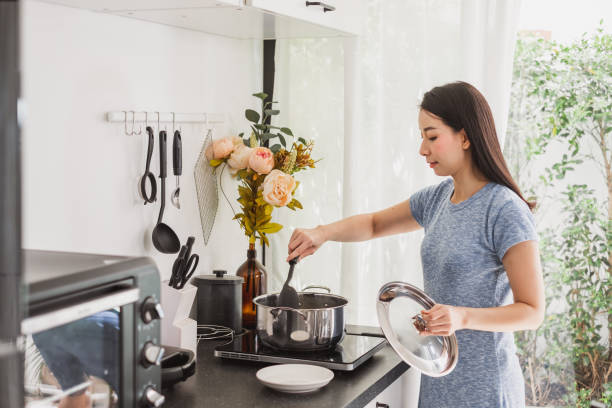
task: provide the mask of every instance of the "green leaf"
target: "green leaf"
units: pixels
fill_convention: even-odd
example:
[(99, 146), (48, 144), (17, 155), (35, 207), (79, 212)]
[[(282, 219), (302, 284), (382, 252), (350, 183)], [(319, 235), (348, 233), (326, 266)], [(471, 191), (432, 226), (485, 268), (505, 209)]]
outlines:
[(295, 198), (289, 203), (295, 207), (300, 208), (298, 209), (303, 209), (303, 207), (301, 203), (296, 199)]
[(305, 139), (301, 137), (300, 138), (299, 136), (298, 141), (304, 145), (308, 144), (307, 143)]
[(260, 119), (260, 117), (259, 113), (253, 110), (249, 109), (245, 110), (245, 118), (254, 123), (258, 123)]
[(252, 94), (252, 96), (254, 96), (262, 100), (262, 101), (266, 99), (268, 96), (268, 94), (261, 92), (259, 93)]
[(276, 223), (269, 223), (257, 229), (259, 232), (268, 233), (275, 233), (281, 230), (284, 227), (280, 224)]
[(271, 221), (271, 216), (267, 216), (261, 219), (258, 219), (256, 224), (256, 228), (258, 228), (266, 224)]
[(289, 128), (283, 127), (279, 130), (282, 132), (290, 136), (294, 136), (293, 135), (292, 131)]
[(271, 214), (273, 210), (273, 206), (272, 206), (269, 204), (265, 203), (264, 212), (266, 216), (271, 215)]
[(280, 112), (280, 110), (266, 109), (264, 111), (265, 114), (270, 116), (274, 115), (278, 115)]
[(277, 153), (281, 148), (282, 146), (280, 144), (276, 144), (269, 148), (273, 153)]
[(284, 136), (279, 133), (280, 134), (277, 134), (278, 137), (282, 146), (286, 148), (286, 141), (284, 137)]
[(263, 143), (270, 139), (270, 138), (275, 137), (275, 135), (270, 133), (263, 133), (261, 137), (261, 142)]
[(251, 221), (248, 217), (244, 217), (243, 219), (246, 233), (247, 233), (248, 236), (253, 235), (253, 226)]
[(258, 146), (257, 137), (257, 135), (255, 131), (253, 131), (250, 136), (249, 143), (250, 147), (253, 148)]
[(238, 186), (238, 189), (240, 197), (243, 197), (248, 199), (252, 198), (252, 192), (249, 188), (242, 186)]

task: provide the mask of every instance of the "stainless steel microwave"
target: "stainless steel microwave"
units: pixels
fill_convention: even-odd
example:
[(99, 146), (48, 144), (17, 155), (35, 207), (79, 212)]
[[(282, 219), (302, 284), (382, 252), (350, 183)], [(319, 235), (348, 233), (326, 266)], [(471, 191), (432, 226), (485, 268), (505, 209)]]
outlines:
[(160, 319), (164, 316), (160, 304), (160, 280), (157, 268), (151, 259), (33, 250), (24, 250), (24, 272), (26, 311), (21, 327), (25, 355), (24, 374), (24, 395), (26, 408), (36, 408), (62, 406), (90, 406), (96, 408), (160, 407), (165, 400), (161, 392), (161, 370), (159, 364), (163, 355), (163, 349), (160, 345)]

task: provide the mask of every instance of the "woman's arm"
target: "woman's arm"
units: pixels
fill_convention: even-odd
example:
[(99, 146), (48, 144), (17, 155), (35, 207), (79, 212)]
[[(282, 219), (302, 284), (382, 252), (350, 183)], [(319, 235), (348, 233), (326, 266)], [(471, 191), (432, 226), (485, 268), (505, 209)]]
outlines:
[(421, 228), (412, 215), (410, 208), (409, 199), (401, 203), (377, 212), (352, 216), (330, 224), (319, 226), (313, 229), (297, 229), (293, 232), (288, 246), (289, 252), (288, 261), (299, 255), (300, 259), (313, 253), (326, 241), (349, 242), (363, 241), (389, 235), (416, 230)]
[(508, 332), (524, 330), (534, 330), (538, 328), (544, 319), (545, 305), (544, 287), (539, 257), (537, 242), (533, 241), (525, 241), (515, 245), (508, 250), (502, 259), (514, 297), (514, 303), (506, 306), (487, 308), (472, 308), (437, 304), (428, 311), (421, 312), (428, 325), (428, 331), (420, 334), (427, 335), (450, 335), (457, 330), (466, 329), (499, 332)]
[(378, 212), (353, 216), (331, 224), (320, 226), (327, 241), (350, 242), (363, 241), (385, 236), (417, 230), (422, 227), (416, 221), (413, 216), (410, 208), (409, 199), (403, 202)]

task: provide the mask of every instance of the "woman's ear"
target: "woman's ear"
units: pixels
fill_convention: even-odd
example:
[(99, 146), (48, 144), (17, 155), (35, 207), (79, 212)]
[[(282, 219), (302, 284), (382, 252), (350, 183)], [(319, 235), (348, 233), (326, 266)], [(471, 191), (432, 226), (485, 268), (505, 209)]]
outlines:
[(471, 144), (464, 129), (461, 129), (459, 132), (461, 139), (461, 144), (463, 149), (465, 150), (469, 149), (469, 148)]

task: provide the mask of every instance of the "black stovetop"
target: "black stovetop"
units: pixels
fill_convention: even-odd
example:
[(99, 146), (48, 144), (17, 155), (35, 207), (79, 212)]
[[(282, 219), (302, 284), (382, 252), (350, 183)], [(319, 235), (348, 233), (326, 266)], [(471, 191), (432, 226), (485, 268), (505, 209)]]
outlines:
[(231, 341), (223, 345), (215, 347), (214, 355), (217, 357), (250, 361), (255, 361), (277, 363), (301, 363), (318, 365), (337, 370), (352, 371), (386, 345), (386, 340), (378, 333), (364, 333), (352, 330), (354, 326), (347, 325), (346, 334), (341, 342), (331, 350), (311, 352), (291, 352), (272, 349), (262, 344), (255, 331), (249, 331), (236, 337)]

